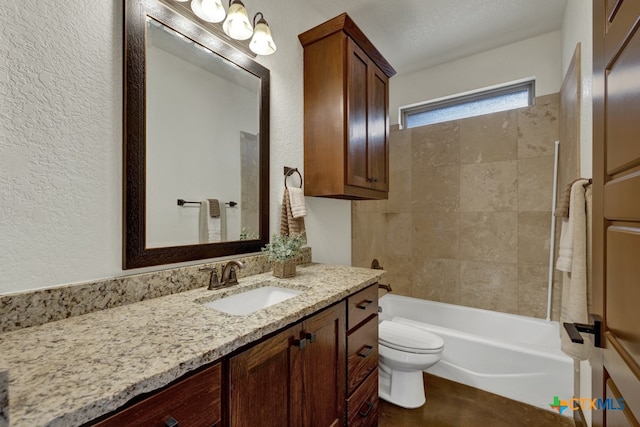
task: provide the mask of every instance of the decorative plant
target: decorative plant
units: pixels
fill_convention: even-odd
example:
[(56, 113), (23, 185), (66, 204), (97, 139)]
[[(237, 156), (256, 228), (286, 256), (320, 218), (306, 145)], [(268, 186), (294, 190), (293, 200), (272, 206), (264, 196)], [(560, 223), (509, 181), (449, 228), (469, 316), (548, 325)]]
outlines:
[(305, 241), (303, 234), (295, 234), (285, 235), (287, 236), (277, 235), (273, 234), (272, 241), (262, 248), (262, 252), (265, 253), (270, 261), (283, 262), (290, 261), (300, 254), (300, 248), (304, 245)]
[(239, 238), (241, 239), (239, 240), (255, 240), (259, 238), (259, 233), (257, 232), (250, 233), (247, 229), (246, 227), (242, 227)]

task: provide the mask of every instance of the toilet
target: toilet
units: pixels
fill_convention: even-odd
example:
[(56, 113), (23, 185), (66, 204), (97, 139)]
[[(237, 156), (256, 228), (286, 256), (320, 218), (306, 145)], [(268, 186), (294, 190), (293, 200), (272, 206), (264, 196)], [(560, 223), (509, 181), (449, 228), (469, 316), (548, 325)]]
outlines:
[(389, 402), (405, 408), (416, 408), (421, 406), (426, 402), (422, 371), (432, 366), (440, 360), (444, 345), (444, 339), (433, 333), (414, 326), (389, 320), (384, 320), (379, 323), (379, 397)]

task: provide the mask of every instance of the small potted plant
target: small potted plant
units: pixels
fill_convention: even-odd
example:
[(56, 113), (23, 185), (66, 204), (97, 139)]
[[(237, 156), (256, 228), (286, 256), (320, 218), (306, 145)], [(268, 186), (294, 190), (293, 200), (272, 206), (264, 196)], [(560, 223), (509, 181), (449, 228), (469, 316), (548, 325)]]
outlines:
[(300, 254), (301, 248), (305, 242), (304, 235), (294, 233), (289, 235), (273, 235), (272, 241), (265, 246), (262, 250), (267, 256), (272, 263), (273, 271), (273, 275), (280, 278), (287, 278), (295, 276), (296, 270), (295, 258)]

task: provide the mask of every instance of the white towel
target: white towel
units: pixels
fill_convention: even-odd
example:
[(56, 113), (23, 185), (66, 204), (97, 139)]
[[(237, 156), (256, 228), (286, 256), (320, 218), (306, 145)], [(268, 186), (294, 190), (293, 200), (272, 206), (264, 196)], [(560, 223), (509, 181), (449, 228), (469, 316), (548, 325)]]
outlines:
[(559, 239), (558, 257), (556, 263), (556, 269), (560, 271), (567, 272), (571, 272), (571, 267), (573, 255), (573, 224), (572, 215), (568, 218), (562, 218), (560, 241)]
[[(569, 261), (568, 271), (563, 269), (563, 282), (560, 321), (571, 323), (588, 323), (587, 300), (587, 216), (591, 215), (587, 208), (587, 202), (590, 197), (590, 191), (586, 192), (584, 186), (589, 181), (580, 179), (574, 183), (571, 190), (569, 220), (567, 224), (563, 223), (563, 234), (566, 226), (571, 226), (571, 230), (567, 231), (567, 235), (571, 234), (570, 259), (568, 249), (564, 255)], [(571, 341), (563, 327), (561, 325), (561, 348), (563, 352), (577, 359), (586, 360), (589, 356), (592, 347), (586, 339), (584, 344), (578, 344)], [(561, 265), (564, 269), (567, 265)]]
[(304, 194), (302, 188), (297, 188), (288, 188), (291, 208), (292, 216), (295, 218), (305, 217), (307, 213)]
[(226, 206), (223, 201), (219, 201), (220, 207), (220, 217), (211, 217), (210, 210), (209, 201), (207, 199), (200, 201), (199, 224), (199, 243), (206, 243), (227, 241), (226, 224)]

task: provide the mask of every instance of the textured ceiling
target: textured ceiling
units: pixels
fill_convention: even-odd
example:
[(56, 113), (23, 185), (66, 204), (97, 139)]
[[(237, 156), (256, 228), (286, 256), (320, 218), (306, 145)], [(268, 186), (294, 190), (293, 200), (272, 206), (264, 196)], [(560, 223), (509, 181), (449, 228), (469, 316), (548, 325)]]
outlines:
[(326, 20), (346, 11), (399, 73), (406, 73), (435, 65), (560, 29), (567, 0), (301, 0), (310, 3)]

